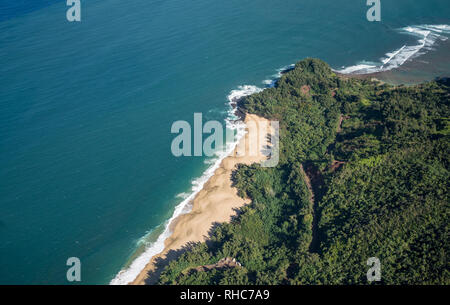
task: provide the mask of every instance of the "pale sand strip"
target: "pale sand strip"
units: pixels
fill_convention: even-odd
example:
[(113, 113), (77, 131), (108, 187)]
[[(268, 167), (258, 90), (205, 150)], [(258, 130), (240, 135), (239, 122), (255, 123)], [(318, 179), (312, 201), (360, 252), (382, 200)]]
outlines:
[[(173, 233), (165, 242), (165, 248), (161, 254), (154, 256), (138, 276), (131, 284), (137, 285), (141, 285), (149, 282), (154, 283), (155, 279), (151, 279), (147, 280), (148, 273), (155, 271), (155, 260), (159, 259), (165, 259), (168, 252), (172, 250), (178, 250), (190, 242), (202, 242), (206, 240), (209, 232), (214, 223), (230, 222), (232, 216), (236, 214), (236, 210), (251, 201), (237, 196), (237, 189), (232, 186), (231, 175), (237, 164), (248, 164), (258, 163), (264, 161), (267, 157), (262, 154), (264, 147), (271, 144), (266, 133), (257, 132), (266, 128), (270, 128), (270, 123), (267, 119), (252, 115), (247, 114), (245, 120), (246, 125), (249, 127), (246, 134), (241, 140), (232, 154), (224, 159), (219, 167), (211, 178), (205, 183), (204, 187), (195, 197), (192, 204), (192, 211), (177, 218), (172, 225), (171, 229)], [(272, 133), (271, 128), (266, 131)], [(259, 128), (251, 128), (251, 126), (256, 126)], [(255, 150), (255, 145), (259, 148)]]

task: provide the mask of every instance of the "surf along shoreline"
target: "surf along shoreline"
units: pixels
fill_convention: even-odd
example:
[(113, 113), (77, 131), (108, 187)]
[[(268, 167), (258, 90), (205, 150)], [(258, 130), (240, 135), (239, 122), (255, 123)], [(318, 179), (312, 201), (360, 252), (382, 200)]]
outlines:
[[(250, 203), (250, 199), (239, 198), (237, 189), (233, 186), (232, 175), (238, 164), (247, 164), (260, 163), (268, 158), (263, 153), (264, 148), (270, 144), (268, 137), (261, 137), (258, 131), (270, 125), (270, 120), (251, 114), (242, 114), (245, 125), (254, 124), (260, 128), (249, 128), (245, 134), (239, 141), (232, 153), (221, 161), (220, 165), (191, 202), (192, 210), (188, 213), (178, 216), (170, 225), (171, 235), (164, 241), (164, 250), (159, 254), (152, 257), (150, 261), (139, 274), (130, 284), (139, 285), (156, 283), (164, 267), (171, 261), (188, 249), (189, 245), (207, 240), (213, 228), (218, 224), (231, 221), (232, 217), (236, 215), (237, 210)], [(258, 147), (256, 155), (248, 153), (252, 148), (251, 143), (257, 143)]]
[[(267, 146), (271, 146), (270, 137), (258, 135), (260, 125), (262, 130), (270, 126), (270, 121), (252, 114), (243, 113), (238, 106), (238, 102), (244, 97), (264, 90), (264, 88), (248, 85), (244, 85), (232, 90), (228, 96), (229, 106), (228, 115), (225, 121), (227, 128), (236, 132), (235, 140), (231, 143), (227, 142), (223, 150), (218, 152), (216, 158), (210, 161), (211, 165), (200, 177), (193, 180), (192, 192), (185, 195), (184, 200), (176, 206), (171, 218), (163, 224), (164, 230), (159, 235), (156, 241), (151, 243), (138, 257), (134, 259), (128, 267), (123, 269), (110, 281), (110, 285), (139, 284), (148, 284), (155, 283), (167, 263), (181, 254), (190, 244), (207, 240), (211, 231), (217, 224), (230, 221), (240, 208), (251, 201), (237, 196), (237, 190), (232, 185), (232, 173), (238, 164), (246, 164), (259, 163), (267, 159), (263, 151), (267, 151)], [(253, 144), (257, 143), (257, 149), (249, 147), (249, 143)], [(279, 76), (286, 71), (279, 69)], [(249, 123), (252, 128), (247, 128)], [(266, 87), (271, 87), (272, 83)], [(273, 133), (268, 129), (268, 133)], [(251, 150), (251, 154), (247, 153)]]
[[(218, 223), (229, 222), (239, 208), (249, 203), (250, 199), (244, 199), (237, 196), (237, 190), (232, 187), (231, 175), (236, 165), (240, 163), (247, 164), (262, 162), (266, 156), (260, 156), (260, 159), (246, 160), (238, 158), (235, 154), (236, 147), (229, 149), (217, 159), (214, 165), (207, 169), (203, 176), (196, 180), (192, 193), (176, 207), (172, 217), (164, 224), (165, 228), (164, 232), (158, 236), (158, 240), (145, 250), (144, 254), (139, 256), (127, 269), (123, 270), (112, 280), (110, 284), (155, 284), (164, 268), (171, 260), (175, 259), (193, 243), (206, 241), (211, 231)], [(437, 40), (444, 40), (442, 34), (448, 34), (449, 26), (440, 25), (438, 26), (429, 26), (409, 27), (402, 30), (419, 34), (419, 45), (408, 47), (407, 57), (400, 53), (405, 47), (391, 54), (378, 66), (368, 67), (357, 66), (338, 69), (333, 71), (341, 77), (346, 78), (350, 77), (376, 79), (388, 71), (395, 70), (413, 59), (422, 55), (421, 49), (431, 47)], [(281, 75), (292, 69), (295, 65), (290, 65), (278, 70), (271, 80), (264, 81), (265, 88), (260, 88), (253, 86), (242, 86), (237, 90), (233, 90), (228, 97), (230, 106), (229, 117), (226, 121), (228, 127), (238, 131), (238, 143), (228, 143), (227, 145), (236, 146), (253, 135), (245, 134), (245, 124), (252, 120), (262, 122), (267, 119), (247, 114), (241, 112), (237, 106), (238, 101), (244, 97), (275, 86)], [(400, 59), (395, 58), (400, 55)]]

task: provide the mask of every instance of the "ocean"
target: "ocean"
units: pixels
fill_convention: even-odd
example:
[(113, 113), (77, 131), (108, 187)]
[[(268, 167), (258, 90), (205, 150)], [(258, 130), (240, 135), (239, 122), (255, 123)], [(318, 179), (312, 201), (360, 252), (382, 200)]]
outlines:
[[(381, 22), (368, 22), (366, 1), (330, 0), (317, 1), (307, 0), (190, 1), (172, 0), (81, 0), (81, 22), (67, 22), (65, 0), (2, 0), (0, 6), (0, 284), (67, 284), (68, 257), (78, 257), (81, 262), (81, 284), (123, 284), (129, 282), (151, 256), (161, 250), (164, 239), (169, 233), (166, 226), (173, 216), (187, 211), (189, 199), (200, 189), (222, 157), (174, 157), (171, 153), (172, 123), (178, 120), (193, 122), (195, 112), (203, 114), (203, 120), (230, 121), (229, 100), (233, 97), (254, 92), (269, 86), (282, 69), (306, 57), (314, 57), (326, 60), (336, 71), (362, 73), (385, 71), (387, 78), (400, 82), (419, 82), (450, 74), (450, 3), (446, 0), (410, 0), (382, 1)], [(230, 128), (241, 130), (239, 124)]]

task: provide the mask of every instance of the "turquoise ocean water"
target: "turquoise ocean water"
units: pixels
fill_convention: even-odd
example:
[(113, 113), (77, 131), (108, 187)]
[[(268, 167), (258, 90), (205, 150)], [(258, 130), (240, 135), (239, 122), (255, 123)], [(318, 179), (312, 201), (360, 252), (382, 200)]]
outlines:
[[(203, 157), (175, 158), (170, 151), (172, 123), (177, 120), (193, 121), (193, 112), (202, 112), (204, 120), (224, 121), (228, 115), (228, 96), (232, 90), (242, 90), (241, 84), (264, 88), (263, 80), (274, 79), (277, 70), (306, 57), (318, 57), (328, 62), (334, 69), (362, 73), (411, 66), (393, 78), (414, 73), (414, 80), (430, 79), (439, 75), (450, 75), (449, 50), (450, 3), (446, 0), (410, 0), (382, 1), (382, 23), (367, 22), (365, 0), (284, 0), (213, 1), (149, 0), (82, 0), (82, 22), (70, 24), (66, 19), (66, 1), (0, 0), (0, 284), (66, 284), (67, 257), (79, 257), (82, 264), (82, 284), (124, 283), (143, 264), (135, 263), (147, 246), (155, 250), (155, 242), (177, 206), (191, 193), (213, 161)], [(429, 68), (414, 72), (414, 61)], [(131, 265), (134, 271), (117, 274)]]

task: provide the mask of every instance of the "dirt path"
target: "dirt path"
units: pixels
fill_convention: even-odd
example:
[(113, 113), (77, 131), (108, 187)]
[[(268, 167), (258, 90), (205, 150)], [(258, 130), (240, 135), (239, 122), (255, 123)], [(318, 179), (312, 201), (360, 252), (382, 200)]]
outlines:
[(310, 193), (310, 197), (309, 200), (312, 208), (314, 205), (314, 193), (312, 188), (311, 181), (309, 177), (306, 173), (304, 169), (303, 165), (302, 163), (300, 167), (302, 174), (303, 172), (304, 179), (308, 189)]
[(241, 267), (240, 263), (236, 261), (236, 259), (229, 257), (227, 257), (220, 260), (216, 263), (215, 264), (205, 265), (194, 268), (192, 268), (198, 271), (208, 271), (214, 269), (232, 268)]
[(302, 163), (301, 170), (303, 174), (305, 182), (310, 193), (310, 197), (309, 199), (312, 210), (312, 214), (313, 218), (311, 230), (312, 230), (312, 239), (309, 250), (312, 253), (318, 253), (320, 249), (320, 245), (318, 225), (318, 205), (323, 195), (322, 187), (324, 184), (323, 178), (321, 173), (313, 164), (309, 164), (304, 167)]

